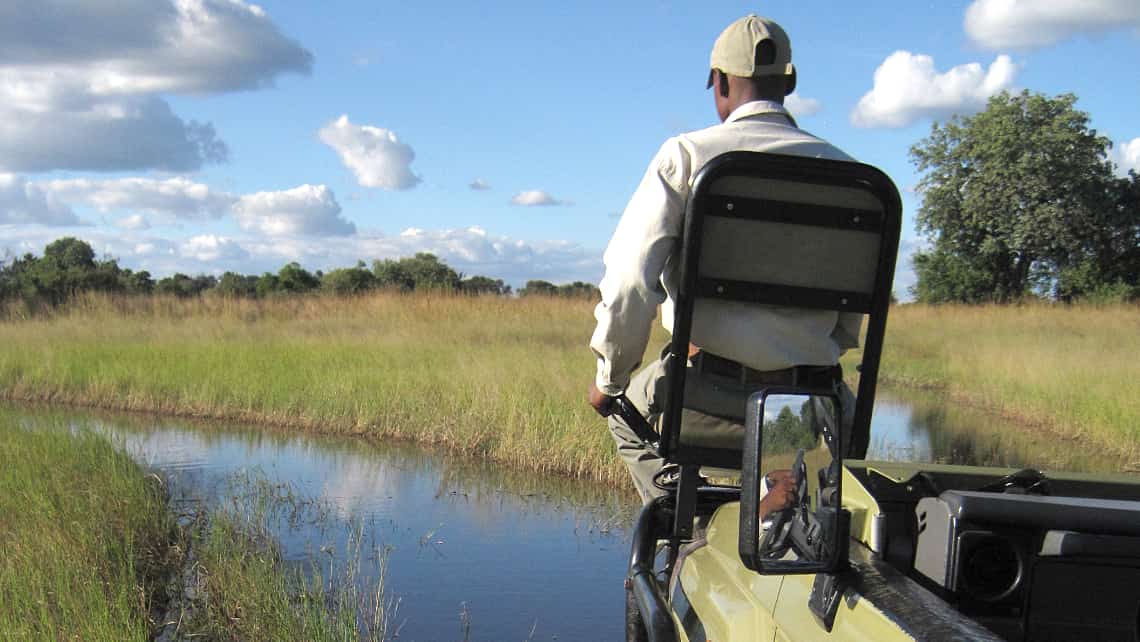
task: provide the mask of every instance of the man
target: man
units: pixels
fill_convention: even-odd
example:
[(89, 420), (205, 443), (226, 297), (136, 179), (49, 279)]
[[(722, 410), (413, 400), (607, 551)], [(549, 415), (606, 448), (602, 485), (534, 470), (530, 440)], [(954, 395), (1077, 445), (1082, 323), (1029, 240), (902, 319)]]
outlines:
[[(747, 150), (847, 160), (851, 158), (821, 139), (799, 129), (782, 103), (797, 85), (788, 36), (774, 21), (751, 15), (730, 24), (717, 39), (712, 50), (707, 88), (712, 88), (716, 110), (722, 124), (669, 139), (663, 144), (626, 208), (604, 256), (606, 273), (600, 284), (601, 300), (594, 312), (597, 322), (590, 344), (598, 359), (596, 379), (589, 387), (589, 402), (600, 415), (607, 416), (620, 456), (632, 474), (639, 493), (646, 502), (667, 491), (653, 480), (662, 469), (662, 460), (650, 454), (624, 421), (611, 413), (613, 398), (624, 393), (652, 424), (661, 416), (664, 385), (664, 359), (650, 364), (630, 380), (647, 346), (651, 324), (661, 303), (663, 325), (671, 332), (673, 305), (679, 284), (679, 241), (692, 180), (709, 160), (728, 151)], [(831, 371), (844, 350), (857, 346), (861, 315), (750, 306), (731, 308), (712, 314), (694, 314), (686, 382), (684, 426), (739, 434), (746, 400), (758, 383), (783, 384), (794, 366), (820, 366)], [(772, 473), (779, 488), (765, 508), (779, 510), (795, 491), (787, 475)], [(850, 401), (850, 391), (840, 384), (836, 389)]]

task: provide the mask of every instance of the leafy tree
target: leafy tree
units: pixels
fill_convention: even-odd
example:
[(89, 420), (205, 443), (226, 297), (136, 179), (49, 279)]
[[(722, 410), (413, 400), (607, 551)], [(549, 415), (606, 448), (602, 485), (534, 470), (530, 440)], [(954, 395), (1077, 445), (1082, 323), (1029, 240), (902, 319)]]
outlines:
[(277, 275), (267, 272), (257, 279), (255, 286), (256, 295), (260, 298), (267, 298), (279, 292), (279, 280)]
[(544, 280), (528, 280), (523, 288), (518, 291), (519, 297), (534, 296), (555, 296), (559, 293), (556, 285)]
[(985, 111), (970, 117), (955, 117), (943, 126), (935, 123), (929, 136), (910, 148), (912, 160), (923, 175), (917, 187), (923, 198), (918, 214), (918, 229), (931, 240), (933, 249), (914, 255), (918, 283), (912, 292), (920, 302), (1007, 302), (1036, 294), (1058, 298), (1081, 296), (1103, 285), (1117, 283), (1135, 289), (1138, 280), (1137, 251), (1140, 229), (1135, 175), (1123, 180), (1113, 177), (1113, 166), (1106, 153), (1112, 143), (1089, 127), (1089, 115), (1074, 108), (1076, 97), (1069, 93), (1054, 98), (1025, 91), (1018, 95), (1003, 93), (991, 98)]
[(372, 289), (376, 286), (376, 276), (366, 268), (364, 262), (360, 262), (353, 268), (334, 269), (323, 275), (321, 279), (321, 288), (325, 291), (340, 295), (346, 295), (357, 294)]
[(413, 258), (400, 259), (402, 264), (415, 283), (415, 289), (420, 290), (434, 289), (450, 290), (454, 291), (460, 289), (461, 275), (441, 261), (432, 253), (417, 253)]
[(394, 261), (389, 259), (373, 261), (373, 271), (378, 287), (398, 289), (402, 291), (421, 290), (443, 290), (456, 291), (460, 289), (462, 276), (432, 253), (418, 253), (413, 257), (407, 257)]
[(818, 442), (818, 438), (811, 423), (805, 421), (792, 410), (790, 406), (784, 405), (775, 418), (770, 420), (766, 419), (763, 424), (763, 448), (765, 453), (780, 453), (794, 451), (800, 448), (810, 449), (816, 446)]
[(511, 292), (511, 286), (506, 284), (500, 279), (493, 279), (483, 276), (475, 276), (462, 280), (460, 284), (460, 290), (465, 293), (472, 294), (482, 294), (509, 295)]
[(373, 262), (372, 270), (378, 287), (388, 289), (393, 289), (406, 292), (415, 289), (415, 280), (402, 263), (388, 259), (384, 260), (377, 260)]
[(154, 292), (185, 298), (200, 295), (203, 291), (213, 289), (217, 283), (217, 278), (207, 275), (200, 275), (192, 277), (179, 272), (171, 276), (160, 279), (155, 285)]
[(575, 298), (600, 299), (600, 292), (594, 284), (578, 281), (568, 284), (564, 284), (557, 286), (557, 294), (564, 297)]
[(281, 268), (277, 275), (277, 291), (292, 294), (306, 293), (316, 289), (320, 284), (319, 278), (307, 271), (296, 262), (290, 262)]
[(219, 295), (227, 297), (254, 297), (257, 293), (257, 287), (258, 277), (251, 275), (243, 275), (228, 271), (223, 274), (216, 287), (215, 290)]

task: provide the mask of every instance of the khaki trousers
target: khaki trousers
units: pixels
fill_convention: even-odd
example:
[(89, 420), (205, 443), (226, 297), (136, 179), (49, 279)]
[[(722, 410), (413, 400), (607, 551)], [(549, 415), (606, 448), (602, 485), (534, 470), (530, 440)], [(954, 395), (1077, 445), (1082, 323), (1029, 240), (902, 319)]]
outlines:
[[(698, 435), (702, 446), (741, 449), (743, 440), (743, 422), (747, 401), (759, 386), (708, 373), (702, 373), (690, 363), (687, 368), (682, 415), (683, 435)], [(645, 503), (669, 493), (653, 485), (653, 476), (664, 467), (665, 461), (649, 451), (622, 418), (615, 413), (608, 418), (609, 427), (617, 447), (617, 453), (630, 472), (639, 495)], [(661, 357), (635, 374), (626, 390), (626, 396), (652, 426), (659, 430), (667, 392), (665, 358), (668, 353), (667, 345)], [(841, 430), (845, 435), (853, 422), (854, 396), (846, 384), (840, 382), (836, 390), (844, 410)]]

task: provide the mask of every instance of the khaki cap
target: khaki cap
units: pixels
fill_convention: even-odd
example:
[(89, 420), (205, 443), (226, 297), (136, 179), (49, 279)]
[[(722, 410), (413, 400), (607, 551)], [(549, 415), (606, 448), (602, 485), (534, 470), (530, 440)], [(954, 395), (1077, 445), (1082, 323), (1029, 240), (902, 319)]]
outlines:
[[(781, 75), (793, 75), (795, 71), (791, 61), (791, 47), (790, 40), (784, 30), (774, 21), (753, 14), (740, 19), (729, 25), (719, 36), (714, 44), (710, 58), (710, 69), (718, 69), (727, 74), (740, 77), (751, 77)], [(771, 42), (774, 60), (766, 64), (757, 64), (757, 47), (766, 40)], [(707, 88), (712, 86), (713, 76), (710, 70)]]

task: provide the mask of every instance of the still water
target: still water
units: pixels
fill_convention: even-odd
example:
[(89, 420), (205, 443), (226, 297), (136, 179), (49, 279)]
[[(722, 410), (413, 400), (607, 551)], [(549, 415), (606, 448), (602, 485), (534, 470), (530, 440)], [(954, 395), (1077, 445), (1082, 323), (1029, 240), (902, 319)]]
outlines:
[[(636, 496), (630, 491), (506, 471), (498, 466), (446, 457), (407, 444), (377, 444), (357, 439), (301, 435), (173, 420), (17, 409), (34, 424), (43, 419), (111, 432), (140, 461), (168, 478), (177, 499), (209, 503), (223, 502), (233, 476), (254, 471), (274, 483), (287, 483), (300, 496), (317, 498), (343, 523), (356, 524), (370, 547), (388, 549), (387, 595), (399, 599), (399, 640), (571, 640), (622, 640), (623, 587)], [(869, 459), (1031, 467), (1047, 470), (1128, 471), (1133, 464), (1087, 452), (1079, 442), (1065, 441), (927, 396), (884, 390), (876, 407)], [(278, 533), (286, 560), (298, 565), (347, 545), (347, 529), (330, 528), (327, 521), (281, 527)]]

